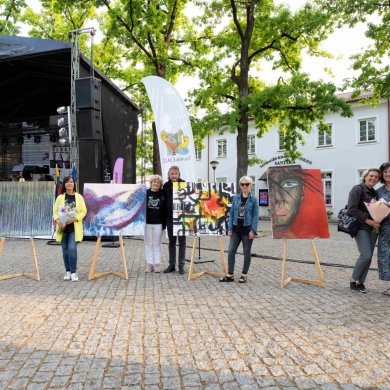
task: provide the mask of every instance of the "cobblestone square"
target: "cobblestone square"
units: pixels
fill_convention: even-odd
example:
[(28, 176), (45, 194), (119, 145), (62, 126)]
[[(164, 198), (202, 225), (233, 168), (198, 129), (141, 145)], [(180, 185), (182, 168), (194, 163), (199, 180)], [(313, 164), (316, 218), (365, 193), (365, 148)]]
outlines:
[[(125, 252), (129, 277), (128, 281), (113, 275), (87, 281), (96, 243), (84, 240), (78, 247), (78, 268), (79, 282), (65, 282), (60, 245), (47, 245), (47, 240), (36, 239), (35, 243), (41, 279), (39, 283), (24, 276), (0, 281), (0, 389), (296, 389), (352, 390), (357, 389), (390, 389), (390, 299), (381, 292), (390, 286), (378, 279), (377, 270), (370, 270), (366, 283), (368, 295), (349, 291), (349, 276), (358, 254), (355, 242), (346, 235), (336, 231), (337, 225), (330, 225), (331, 239), (315, 241), (326, 284), (325, 288), (292, 281), (284, 288), (280, 289), (283, 248), (283, 240), (272, 240), (269, 221), (259, 221), (259, 234), (252, 247), (253, 257), (246, 284), (238, 284), (243, 258), (240, 247), (236, 265), (236, 281), (232, 283), (219, 283), (217, 278), (206, 274), (188, 282), (189, 261), (186, 265), (186, 274), (145, 273), (145, 257), (142, 237), (124, 238)], [(30, 240), (7, 238), (0, 259), (0, 275), (34, 272)], [(309, 240), (288, 240), (286, 277), (317, 279)], [(195, 265), (195, 272), (204, 270), (222, 272), (217, 238), (201, 237), (201, 256), (214, 262)], [(122, 272), (120, 248), (100, 248), (96, 272), (113, 271)], [(168, 246), (165, 237), (163, 243), (163, 267), (168, 265)], [(193, 238), (187, 238), (187, 258), (190, 258)], [(222, 241), (226, 251), (230, 240), (223, 236)], [(372, 268), (377, 266), (375, 253)]]

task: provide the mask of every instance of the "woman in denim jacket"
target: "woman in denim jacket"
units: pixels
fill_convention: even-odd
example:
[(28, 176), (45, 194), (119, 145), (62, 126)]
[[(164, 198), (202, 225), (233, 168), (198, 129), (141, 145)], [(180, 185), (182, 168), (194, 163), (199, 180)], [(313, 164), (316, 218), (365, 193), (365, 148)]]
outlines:
[(228, 251), (228, 274), (218, 280), (221, 282), (234, 282), (234, 276), (235, 256), (240, 242), (242, 242), (244, 254), (244, 261), (242, 274), (238, 281), (244, 284), (247, 280), (247, 275), (251, 261), (251, 247), (257, 230), (259, 209), (257, 197), (250, 194), (252, 183), (252, 179), (247, 176), (242, 176), (239, 181), (242, 193), (234, 196), (231, 207), (228, 225), (228, 234), (230, 241)]

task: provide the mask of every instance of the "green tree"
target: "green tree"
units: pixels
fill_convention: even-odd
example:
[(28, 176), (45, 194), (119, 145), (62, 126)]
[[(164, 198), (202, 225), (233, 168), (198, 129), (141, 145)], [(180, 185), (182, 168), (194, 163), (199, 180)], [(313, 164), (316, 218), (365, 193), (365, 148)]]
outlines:
[[(201, 66), (201, 59), (207, 48), (204, 43), (204, 39), (207, 38), (207, 30), (199, 37), (190, 20), (185, 14), (184, 10), (189, 1), (185, 0), (95, 0), (96, 6), (105, 7), (107, 12), (103, 25), (104, 35), (113, 39), (123, 57), (121, 63), (122, 67), (120, 78), (123, 83), (123, 89), (131, 92), (133, 96), (137, 96), (136, 101), (145, 100), (145, 91), (139, 80), (143, 77), (153, 75), (163, 78), (175, 85), (181, 74), (190, 75), (195, 74), (196, 69)], [(158, 150), (157, 131), (153, 131), (153, 172), (161, 174), (160, 160)]]
[(0, 34), (9, 35), (16, 35), (20, 32), (20, 28), (16, 25), (20, 21), (21, 13), (26, 6), (27, 6), (24, 0), (0, 0)]
[[(320, 49), (320, 43), (332, 32), (335, 21), (333, 17), (318, 6), (308, 3), (294, 13), (285, 5), (275, 5), (273, 0), (254, 0), (245, 2), (237, 0), (200, 0), (196, 3), (205, 11), (198, 21), (205, 26), (220, 26), (211, 39), (210, 46), (213, 50), (208, 66), (204, 66), (199, 70), (200, 86), (190, 94), (194, 110), (205, 109), (207, 113), (202, 121), (194, 124), (197, 133), (203, 136), (220, 128), (224, 122), (231, 131), (237, 133), (237, 180), (247, 173), (248, 164), (256, 163), (259, 159), (249, 160), (247, 152), (248, 118), (253, 116), (260, 137), (274, 124), (279, 123), (281, 132), (285, 133), (287, 151), (285, 156), (288, 161), (293, 161), (300, 156), (298, 149), (298, 141), (304, 144), (304, 134), (310, 132), (313, 121), (318, 121), (325, 131), (324, 116), (328, 109), (350, 117), (352, 113), (347, 104), (334, 96), (336, 89), (333, 84), (310, 80), (308, 75), (300, 73), (302, 62), (302, 53), (305, 51), (314, 56), (331, 56)], [(277, 76), (274, 83), (261, 80), (255, 73), (260, 73), (266, 62), (270, 63)]]
[(381, 98), (390, 98), (390, 66), (389, 62), (390, 50), (390, 2), (382, 0), (341, 0), (337, 1), (327, 0), (317, 0), (318, 4), (326, 9), (336, 17), (338, 17), (339, 27), (346, 24), (350, 27), (354, 27), (360, 22), (366, 23), (367, 27), (365, 35), (372, 40), (371, 44), (363, 50), (351, 57), (353, 70), (357, 71), (357, 75), (347, 79), (343, 88), (349, 88), (354, 90), (352, 97), (357, 97), (363, 92), (371, 91), (373, 95), (361, 101), (363, 102), (370, 102), (374, 105), (378, 104)]

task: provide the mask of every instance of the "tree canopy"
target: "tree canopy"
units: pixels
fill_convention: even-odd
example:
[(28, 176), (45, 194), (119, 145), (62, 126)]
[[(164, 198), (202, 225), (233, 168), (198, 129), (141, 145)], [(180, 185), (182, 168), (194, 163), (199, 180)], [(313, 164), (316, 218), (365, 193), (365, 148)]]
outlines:
[(22, 10), (27, 6), (24, 0), (0, 0), (0, 34), (11, 35), (17, 35), (20, 31), (20, 29), (17, 25), (17, 23), (20, 19)]
[(356, 76), (351, 77), (346, 80), (344, 88), (354, 90), (352, 97), (357, 97), (362, 92), (372, 91), (372, 96), (361, 101), (364, 102), (370, 101), (375, 106), (381, 98), (390, 98), (390, 43), (389, 39), (390, 33), (390, 2), (382, 0), (340, 0), (336, 2), (331, 0), (318, 0), (318, 3), (334, 15), (338, 17), (340, 27), (346, 24), (353, 27), (360, 22), (367, 23), (367, 28), (365, 33), (366, 37), (372, 40), (371, 44), (360, 52), (351, 57), (352, 63), (351, 69), (357, 72)]
[[(285, 134), (286, 146), (286, 159), (291, 162), (300, 156), (297, 142), (304, 143), (304, 134), (311, 132), (311, 127), (317, 120), (323, 130), (327, 130), (324, 121), (326, 111), (331, 110), (345, 116), (352, 116), (351, 108), (342, 100), (335, 96), (336, 89), (333, 84), (320, 81), (310, 81), (309, 75), (301, 73), (303, 52), (316, 56), (330, 56), (320, 49), (320, 44), (333, 31), (336, 21), (330, 13), (324, 13), (321, 7), (309, 2), (294, 13), (285, 5), (277, 5), (271, 0), (255, 0), (248, 2), (233, 0), (200, 0), (196, 3), (204, 10), (203, 15), (197, 20), (200, 25), (210, 27), (217, 26), (210, 42), (211, 54), (208, 65), (199, 69), (200, 85), (190, 95), (193, 110), (203, 109), (207, 111), (203, 120), (195, 123), (196, 130), (203, 136), (214, 131), (219, 131), (223, 122), (233, 132), (237, 132), (237, 180), (247, 173), (248, 165), (259, 160), (249, 161), (247, 151), (248, 119), (254, 118), (259, 138), (274, 125), (279, 123), (279, 130)], [(275, 73), (275, 80), (261, 80), (261, 71), (265, 63), (270, 63)]]

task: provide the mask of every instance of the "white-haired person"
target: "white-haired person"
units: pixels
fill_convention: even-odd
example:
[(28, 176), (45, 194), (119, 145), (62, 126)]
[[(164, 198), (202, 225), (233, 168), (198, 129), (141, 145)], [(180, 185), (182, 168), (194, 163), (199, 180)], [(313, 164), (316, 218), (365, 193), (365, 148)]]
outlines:
[(166, 201), (164, 191), (162, 190), (163, 184), (163, 178), (159, 175), (151, 175), (149, 182), (150, 187), (147, 191), (146, 230), (145, 231), (144, 242), (147, 265), (145, 272), (149, 273), (153, 271), (158, 274), (161, 270), (161, 245), (162, 233), (166, 226)]
[(248, 176), (244, 176), (240, 178), (239, 183), (241, 189), (241, 193), (237, 194), (233, 197), (228, 224), (228, 235), (230, 239), (228, 251), (228, 274), (218, 280), (221, 282), (234, 282), (234, 277), (235, 257), (239, 244), (242, 242), (244, 257), (243, 269), (238, 283), (245, 283), (247, 280), (247, 275), (251, 261), (251, 249), (254, 237), (257, 235), (257, 230), (259, 211), (258, 198), (251, 195), (252, 179)]

